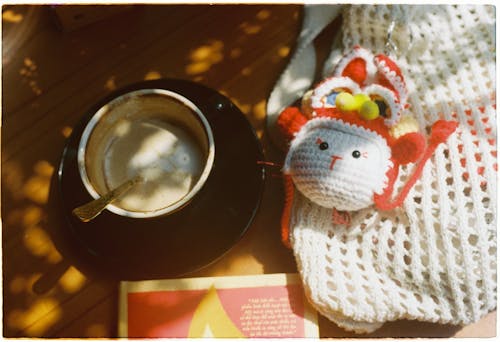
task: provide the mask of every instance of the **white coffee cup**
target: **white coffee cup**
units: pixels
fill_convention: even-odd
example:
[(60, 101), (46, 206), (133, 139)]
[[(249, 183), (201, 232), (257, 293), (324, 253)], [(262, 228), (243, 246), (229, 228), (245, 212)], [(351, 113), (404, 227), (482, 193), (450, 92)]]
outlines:
[(119, 215), (136, 218), (145, 218), (161, 216), (177, 211), (191, 201), (202, 188), (210, 173), (214, 163), (215, 151), (214, 139), (209, 123), (198, 107), (182, 95), (171, 91), (160, 89), (143, 89), (124, 94), (114, 99), (99, 109), (90, 120), (84, 130), (79, 144), (77, 160), (81, 179), (89, 194), (95, 199), (139, 174), (144, 180), (134, 186), (118, 199), (106, 208), (110, 211)]

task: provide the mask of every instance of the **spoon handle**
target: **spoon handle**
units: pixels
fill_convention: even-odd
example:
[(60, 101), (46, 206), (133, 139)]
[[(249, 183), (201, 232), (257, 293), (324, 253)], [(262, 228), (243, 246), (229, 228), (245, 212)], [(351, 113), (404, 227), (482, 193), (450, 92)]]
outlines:
[(101, 213), (105, 209), (107, 205), (111, 203), (122, 195), (127, 191), (134, 185), (139, 182), (143, 178), (137, 176), (125, 182), (116, 188), (107, 193), (101, 197), (74, 209), (72, 213), (83, 222), (87, 222), (93, 219)]

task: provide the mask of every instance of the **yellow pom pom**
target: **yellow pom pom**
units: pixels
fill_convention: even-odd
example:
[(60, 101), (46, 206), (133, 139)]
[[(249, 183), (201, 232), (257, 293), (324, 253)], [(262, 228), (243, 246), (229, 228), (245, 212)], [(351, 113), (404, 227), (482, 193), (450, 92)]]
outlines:
[(379, 109), (377, 105), (374, 101), (365, 101), (362, 105), (360, 111), (360, 115), (363, 119), (367, 120), (371, 120), (376, 119), (379, 115)]
[(419, 125), (415, 118), (413, 116), (409, 115), (403, 115), (400, 119), (398, 123), (390, 129), (389, 133), (394, 137), (397, 139), (398, 138), (405, 134), (412, 132), (418, 132), (419, 130)]
[(359, 94), (354, 95), (355, 106), (355, 110), (359, 111), (364, 103), (371, 100), (369, 96), (365, 94), (361, 93)]
[(336, 96), (335, 103), (337, 108), (343, 111), (351, 111), (355, 110), (355, 100), (353, 95), (347, 92), (342, 92)]

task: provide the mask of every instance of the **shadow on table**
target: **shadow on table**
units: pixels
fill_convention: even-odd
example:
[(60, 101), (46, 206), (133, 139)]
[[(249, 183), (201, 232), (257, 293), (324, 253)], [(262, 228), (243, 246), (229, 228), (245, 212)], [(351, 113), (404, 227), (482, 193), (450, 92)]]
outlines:
[[(62, 211), (49, 211), (47, 231), (55, 247), (63, 257), (60, 262), (56, 263), (33, 284), (33, 291), (37, 294), (42, 294), (47, 292), (55, 286), (59, 280), (71, 266), (75, 267), (87, 277), (85, 278), (94, 279), (115, 280), (108, 275), (98, 271), (86, 262), (84, 257), (86, 252), (78, 242), (69, 229)], [(51, 180), (48, 201), (50, 206), (56, 208), (60, 206), (61, 200), (58, 185), (57, 173), (54, 173)]]

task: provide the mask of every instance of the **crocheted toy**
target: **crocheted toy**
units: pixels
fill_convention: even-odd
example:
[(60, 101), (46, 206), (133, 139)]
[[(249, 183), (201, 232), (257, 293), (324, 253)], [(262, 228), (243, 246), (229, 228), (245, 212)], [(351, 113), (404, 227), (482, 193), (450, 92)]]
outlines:
[[(427, 145), (423, 135), (418, 132), (418, 123), (410, 116), (402, 116), (407, 106), (407, 91), (403, 75), (394, 61), (382, 54), (375, 55), (357, 45), (351, 52), (342, 58), (335, 69), (332, 77), (326, 79), (305, 95), (302, 101), (302, 108), (288, 107), (278, 117), (278, 125), (291, 142), (283, 169), (286, 185), (285, 207), (282, 219), (282, 237), (285, 244), (289, 246), (289, 221), (295, 187), (305, 196), (318, 205), (332, 209), (332, 223), (350, 225), (350, 213), (373, 205), (382, 210), (390, 210), (400, 206), (420, 175), (426, 162), (440, 143), (444, 142), (457, 128), (457, 122), (440, 120), (433, 124)], [(416, 169), (399, 194), (393, 199), (394, 185), (398, 177), (399, 166), (418, 162)]]

